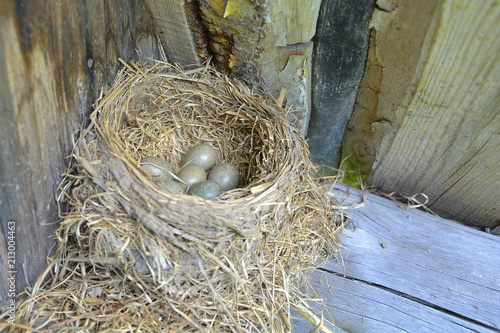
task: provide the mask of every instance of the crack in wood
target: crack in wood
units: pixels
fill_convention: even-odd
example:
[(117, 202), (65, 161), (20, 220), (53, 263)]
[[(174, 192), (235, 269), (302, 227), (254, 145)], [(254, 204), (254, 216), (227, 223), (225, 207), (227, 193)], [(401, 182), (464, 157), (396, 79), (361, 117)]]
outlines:
[[(475, 157), (486, 147), (490, 140), (492, 136), (491, 134), (488, 139), (481, 147), (476, 150), (474, 154), (457, 168), (457, 171), (451, 173), (447, 180), (447, 181), (455, 177), (458, 171), (460, 170), (464, 170), (468, 164), (469, 166), (471, 161), (471, 160)], [(468, 172), (466, 172), (456, 179), (451, 185), (447, 187), (447, 189), (434, 200), (426, 206), (429, 208), (429, 209), (444, 196), (458, 183), (466, 176)], [(441, 155), (443, 155), (443, 157), (446, 152)]]
[(210, 55), (212, 55), (209, 49), (208, 42), (208, 30), (203, 21), (200, 14), (200, 7), (199, 0), (185, 0), (185, 4), (186, 14), (191, 30), (197, 51), (198, 55), (201, 59), (203, 61), (207, 60)]
[(392, 294), (423, 305), (434, 309), (443, 313), (457, 318), (479, 326), (486, 329), (491, 330), (491, 332), (500, 332), (500, 329), (495, 328), (491, 326), (485, 324), (479, 321), (472, 319), (460, 314), (440, 306), (424, 300), (382, 285), (364, 280), (343, 274), (322, 267), (318, 267), (317, 270), (326, 273), (331, 274), (338, 277), (347, 279), (374, 287), (390, 293)]
[(392, 11), (381, 7), (376, 3), (375, 2), (374, 8), (380, 11), (389, 13)]
[(307, 49), (312, 45), (312, 41), (307, 41), (309, 42), (298, 43), (288, 44), (284, 46), (278, 46), (278, 49), (281, 50), (285, 50), (291, 52), (303, 52)]

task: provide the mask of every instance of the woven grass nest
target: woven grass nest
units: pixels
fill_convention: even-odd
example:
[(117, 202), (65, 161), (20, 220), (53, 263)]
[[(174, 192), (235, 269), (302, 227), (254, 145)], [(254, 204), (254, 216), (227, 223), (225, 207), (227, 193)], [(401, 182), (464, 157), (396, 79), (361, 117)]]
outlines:
[[(91, 116), (91, 124), (81, 131), (75, 143), (71, 165), (61, 186), (60, 201), (67, 201), (69, 208), (57, 233), (60, 246), (58, 256), (49, 260), (48, 268), (30, 294), (19, 305), (18, 327), (33, 327), (41, 330), (101, 332), (107, 331), (176, 332), (285, 332), (291, 329), (291, 307), (306, 310), (304, 300), (308, 297), (299, 290), (314, 262), (335, 253), (341, 220), (332, 209), (332, 200), (313, 177), (315, 169), (309, 160), (307, 144), (302, 134), (287, 122), (287, 112), (270, 99), (217, 72), (209, 66), (185, 71), (162, 61), (149, 66), (134, 64), (124, 66), (109, 92), (104, 93)], [(211, 199), (170, 192), (153, 181), (138, 163), (143, 157), (154, 156), (165, 158), (175, 169), (186, 150), (199, 143), (209, 143), (218, 151), (218, 162), (230, 162), (239, 167), (242, 186)]]

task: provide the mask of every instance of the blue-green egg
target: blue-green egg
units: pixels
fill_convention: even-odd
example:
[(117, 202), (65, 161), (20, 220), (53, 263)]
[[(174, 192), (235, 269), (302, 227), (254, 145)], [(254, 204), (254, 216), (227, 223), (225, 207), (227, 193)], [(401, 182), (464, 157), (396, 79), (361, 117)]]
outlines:
[(211, 199), (216, 197), (220, 195), (223, 191), (220, 185), (215, 182), (211, 180), (205, 180), (195, 185), (189, 189), (188, 194), (189, 194), (202, 197), (207, 199)]

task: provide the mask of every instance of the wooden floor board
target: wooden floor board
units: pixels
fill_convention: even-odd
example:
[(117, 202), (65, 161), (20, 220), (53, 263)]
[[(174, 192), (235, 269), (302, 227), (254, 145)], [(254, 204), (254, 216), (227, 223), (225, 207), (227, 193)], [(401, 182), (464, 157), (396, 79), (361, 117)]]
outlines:
[[(319, 296), (323, 298), (336, 325), (348, 332), (500, 332), (500, 237), (444, 219), (416, 209), (410, 209), (401, 203), (371, 194), (366, 194), (366, 205), (360, 208), (344, 210), (349, 217), (342, 240), (344, 247), (340, 256), (342, 260), (332, 259), (321, 265), (321, 269), (311, 274), (310, 281)], [(361, 201), (361, 191), (340, 185), (330, 192), (347, 206)]]
[(323, 272), (317, 271), (310, 276), (310, 281), (316, 292), (326, 299), (325, 303), (336, 325), (348, 332), (487, 332), (494, 332), (494, 330), (438, 309), (433, 308), (421, 303), (417, 300), (412, 300), (388, 290), (362, 282)]

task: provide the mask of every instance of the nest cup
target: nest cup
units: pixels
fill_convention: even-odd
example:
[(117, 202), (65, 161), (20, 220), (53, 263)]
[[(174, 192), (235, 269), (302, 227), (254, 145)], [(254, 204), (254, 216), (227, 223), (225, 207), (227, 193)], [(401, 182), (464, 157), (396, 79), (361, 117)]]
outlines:
[[(21, 306), (32, 311), (40, 298), (49, 302), (36, 312), (40, 318), (45, 310), (53, 322), (51, 307), (77, 309), (69, 314), (59, 312), (59, 320), (79, 328), (119, 329), (138, 327), (145, 331), (165, 330), (231, 332), (282, 332), (290, 329), (290, 307), (301, 303), (300, 281), (318, 258), (327, 256), (335, 250), (340, 221), (332, 210), (332, 199), (312, 178), (313, 168), (308, 158), (307, 144), (301, 133), (287, 121), (287, 113), (272, 100), (254, 93), (238, 81), (229, 79), (208, 66), (185, 72), (167, 63), (157, 62), (152, 66), (126, 65), (118, 75), (111, 90), (102, 96), (87, 128), (81, 131), (73, 152), (73, 162), (62, 185), (60, 200), (67, 200), (70, 208), (57, 232), (61, 255), (52, 261), (54, 268), (63, 260), (66, 268), (80, 265), (78, 269), (58, 269), (44, 289), (33, 292), (33, 297)], [(207, 142), (217, 150), (219, 163), (228, 162), (237, 166), (241, 176), (239, 188), (226, 192), (213, 200), (180, 193), (174, 193), (154, 182), (140, 165), (140, 160), (148, 156), (157, 156), (165, 159), (178, 171), (182, 157), (192, 146)], [(92, 317), (97, 305), (86, 302), (91, 291), (91, 297), (129, 305), (112, 309), (102, 314), (108, 321)], [(22, 319), (32, 324), (39, 319), (27, 313)], [(68, 290), (68, 296), (62, 296), (61, 289)]]
[[(298, 130), (288, 124), (285, 113), (261, 98), (255, 98), (246, 87), (234, 83), (221, 76), (214, 80), (215, 72), (209, 72), (212, 77), (206, 78), (208, 68), (202, 74), (177, 72), (173, 75), (158, 72), (159, 67), (144, 77), (134, 79), (127, 88), (120, 91), (120, 95), (106, 102), (98, 113), (96, 123), (111, 154), (108, 158), (121, 161), (112, 164), (116, 167), (111, 170), (124, 193), (137, 198), (138, 191), (145, 202), (157, 200), (162, 203), (158, 211), (169, 212), (160, 218), (169, 225), (187, 232), (213, 236), (230, 228), (244, 236), (254, 236), (263, 216), (276, 206), (284, 203), (286, 195), (298, 188), (302, 175), (310, 171), (306, 142)], [(179, 170), (181, 157), (190, 148), (199, 143), (210, 143), (218, 152), (218, 163), (229, 162), (237, 165), (241, 175), (241, 188), (225, 193), (214, 201), (180, 194), (173, 194), (153, 184), (138, 166), (141, 158), (152, 155), (164, 158), (175, 168)]]
[[(300, 187), (305, 175), (309, 176), (311, 166), (307, 156), (307, 145), (304, 138), (294, 126), (289, 125), (285, 112), (274, 106), (272, 101), (255, 96), (243, 85), (206, 68), (188, 72), (182, 72), (169, 65), (158, 65), (142, 75), (131, 76), (126, 73), (116, 82), (112, 93), (106, 97), (91, 117), (93, 123), (81, 139), (80, 146), (86, 146), (85, 141), (94, 142), (96, 149), (83, 149), (78, 158), (97, 186), (115, 193), (114, 197), (129, 215), (140, 221), (149, 230), (164, 237), (178, 248), (193, 253), (185, 243), (219, 242), (220, 238), (235, 233), (247, 237), (255, 237), (263, 219), (271, 214), (273, 219), (286, 219), (285, 214), (293, 214), (289, 199)], [(218, 152), (218, 163), (229, 162), (237, 165), (241, 175), (240, 188), (224, 193), (218, 198), (209, 200), (184, 194), (172, 193), (151, 181), (139, 163), (142, 158), (149, 156), (158, 156), (167, 160), (175, 169), (179, 169), (182, 155), (199, 142), (211, 144)], [(124, 244), (115, 244), (117, 237), (113, 236), (101, 240), (100, 248), (117, 249)], [(102, 161), (104, 170), (97, 170), (95, 160)]]

